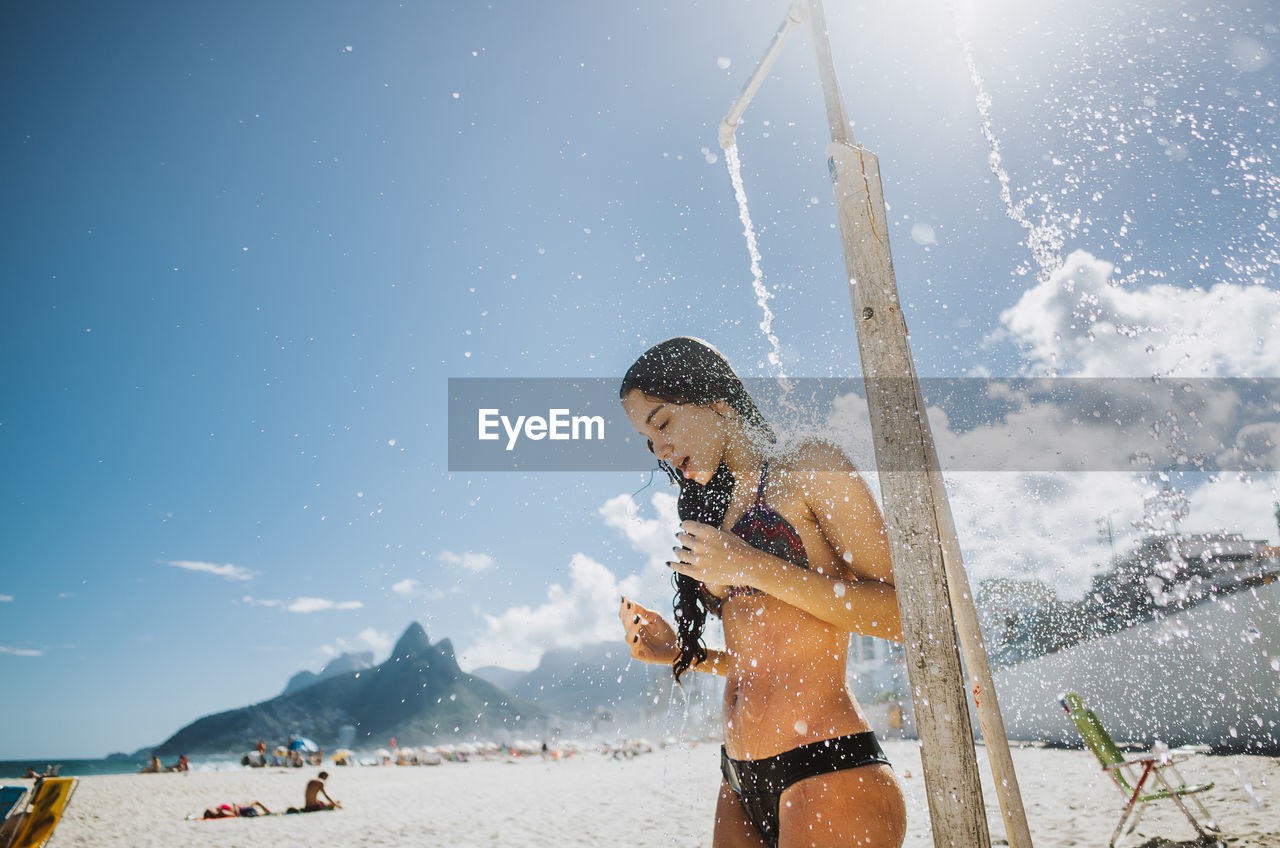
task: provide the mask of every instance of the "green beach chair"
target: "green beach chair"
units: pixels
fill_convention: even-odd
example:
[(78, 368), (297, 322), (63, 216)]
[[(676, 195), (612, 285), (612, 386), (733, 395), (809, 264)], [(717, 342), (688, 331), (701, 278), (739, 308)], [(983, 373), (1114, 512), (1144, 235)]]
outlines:
[[(1116, 745), (1094, 712), (1086, 707), (1078, 694), (1068, 693), (1060, 696), (1060, 702), (1085, 743), (1098, 759), (1103, 770), (1126, 798), (1126, 806), (1108, 844), (1113, 848), (1131, 814), (1137, 811), (1128, 832), (1135, 829), (1148, 803), (1165, 799), (1171, 800), (1188, 819), (1202, 840), (1220, 832), (1208, 811), (1195, 795), (1213, 787), (1213, 783), (1190, 785), (1177, 771), (1175, 763), (1181, 761), (1164, 752), (1148, 752), (1126, 756)], [(1207, 823), (1203, 828), (1183, 801), (1192, 801)]]
[(0, 822), (4, 822), (11, 815), (24, 808), (21, 803), (27, 794), (28, 790), (26, 786), (2, 786), (0, 790)]

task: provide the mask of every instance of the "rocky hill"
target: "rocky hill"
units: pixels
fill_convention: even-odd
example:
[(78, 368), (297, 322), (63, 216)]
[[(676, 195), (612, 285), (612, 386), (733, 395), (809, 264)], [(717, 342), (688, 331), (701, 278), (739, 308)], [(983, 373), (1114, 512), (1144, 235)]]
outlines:
[(356, 653), (345, 653), (324, 666), (319, 673), (303, 670), (294, 675), (286, 684), (283, 694), (290, 694), (315, 684), (325, 679), (339, 675), (365, 670), (373, 667), (373, 653), (367, 651)]
[[(546, 652), (537, 667), (513, 680), (508, 677), (505, 688), (514, 695), (534, 702), (549, 712), (571, 716), (638, 705), (657, 696), (664, 698), (670, 687), (671, 674), (668, 670), (631, 661), (628, 650), (620, 641), (587, 645), (571, 650), (554, 650)], [(483, 671), (477, 670), (477, 676), (485, 676)]]
[(724, 679), (709, 674), (687, 674), (683, 688), (673, 686), (670, 668), (632, 661), (624, 644), (610, 641), (568, 650), (552, 650), (543, 655), (538, 667), (525, 673), (494, 666), (475, 669), (474, 675), (496, 682), (520, 699), (534, 703), (556, 717), (557, 725), (567, 732), (580, 732), (592, 735), (627, 734), (638, 732), (654, 732), (668, 724), (673, 696), (678, 704), (679, 722), (711, 728), (718, 726)]
[(382, 745), (391, 735), (410, 745), (481, 735), (517, 734), (546, 715), (537, 705), (516, 698), (487, 681), (462, 672), (456, 662), (452, 645), (447, 638), (433, 645), (421, 625), (414, 623), (404, 632), (388, 660), (369, 669), (335, 674), (261, 703), (203, 717), (181, 729), (156, 749), (162, 757), (183, 754), (228, 754), (249, 750), (260, 738), (273, 745), (294, 733), (309, 737), (327, 749), (335, 747), (340, 729), (347, 724), (356, 728), (355, 746)]

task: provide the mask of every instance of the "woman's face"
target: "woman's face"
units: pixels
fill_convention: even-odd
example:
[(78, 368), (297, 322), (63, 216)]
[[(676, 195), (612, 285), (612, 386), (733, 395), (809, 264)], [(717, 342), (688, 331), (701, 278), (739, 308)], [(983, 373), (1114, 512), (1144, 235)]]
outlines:
[(666, 462), (682, 476), (705, 486), (719, 467), (732, 421), (727, 405), (722, 402), (709, 406), (673, 403), (646, 395), (637, 389), (628, 393), (622, 402), (628, 418), (638, 432), (652, 442), (654, 455)]

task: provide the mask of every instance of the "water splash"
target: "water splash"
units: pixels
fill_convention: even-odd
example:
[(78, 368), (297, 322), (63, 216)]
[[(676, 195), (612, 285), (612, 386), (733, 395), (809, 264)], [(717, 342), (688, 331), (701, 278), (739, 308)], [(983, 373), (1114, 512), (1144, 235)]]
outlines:
[(762, 311), (762, 320), (758, 326), (770, 344), (769, 363), (778, 370), (780, 378), (787, 379), (782, 367), (780, 341), (772, 331), (773, 313), (768, 302), (773, 296), (764, 285), (761, 264), (761, 256), (749, 211), (741, 170), (741, 162), (737, 146), (733, 145), (725, 149), (725, 158), (738, 207), (749, 254), (753, 288), (757, 304)]
[(1025, 242), (1038, 269), (1037, 278), (1042, 281), (1047, 280), (1050, 274), (1062, 265), (1062, 253), (1066, 238), (1061, 227), (1042, 215), (1037, 225), (1026, 215), (1030, 197), (1014, 202), (1008, 172), (1003, 166), (1000, 139), (995, 135), (991, 114), (992, 99), (974, 59), (972, 45), (967, 36), (958, 5), (953, 3), (951, 7), (956, 33), (969, 74), (976, 91), (976, 102), (981, 122), (981, 132), (989, 147), (988, 164), (999, 185), (999, 195), (1007, 216), (1028, 232)]
[(1265, 798), (1257, 791), (1252, 781), (1243, 773), (1239, 767), (1234, 767), (1232, 771), (1248, 799), (1250, 806), (1255, 810), (1261, 810), (1267, 808), (1268, 805)]
[[(687, 729), (689, 725), (690, 705), (689, 696), (682, 685), (672, 685), (669, 690), (666, 704), (667, 708), (664, 727), (675, 728), (675, 736), (678, 741), (678, 747), (683, 750)], [(674, 746), (664, 746), (662, 785), (664, 789), (670, 789), (668, 769), (670, 762), (670, 752)]]

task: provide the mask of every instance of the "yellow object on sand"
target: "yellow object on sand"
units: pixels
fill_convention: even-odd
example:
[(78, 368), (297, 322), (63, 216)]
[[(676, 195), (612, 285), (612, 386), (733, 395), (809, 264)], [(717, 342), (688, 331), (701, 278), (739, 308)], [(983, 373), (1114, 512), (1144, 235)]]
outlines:
[(76, 778), (57, 778), (49, 777), (40, 781), (35, 790), (30, 809), (7, 848), (38, 848), (51, 837), (63, 813), (78, 782)]

